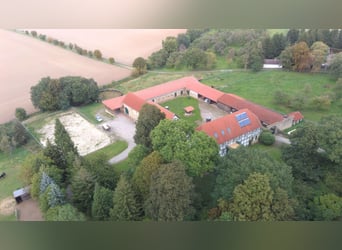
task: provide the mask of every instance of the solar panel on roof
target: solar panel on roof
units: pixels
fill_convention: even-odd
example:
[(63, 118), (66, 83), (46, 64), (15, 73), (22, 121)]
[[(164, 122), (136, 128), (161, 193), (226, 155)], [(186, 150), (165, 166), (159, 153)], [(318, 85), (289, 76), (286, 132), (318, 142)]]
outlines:
[(224, 130), (221, 130), (221, 134), (224, 135), (225, 134)]
[(238, 114), (236, 116), (237, 121), (240, 121), (244, 119), (248, 118), (247, 113), (245, 112)]
[(246, 126), (252, 123), (250, 122), (249, 118), (245, 118), (247, 119), (241, 120), (240, 119), (239, 124), (241, 128)]
[(217, 138), (218, 138), (218, 135), (215, 131), (214, 133), (214, 137)]

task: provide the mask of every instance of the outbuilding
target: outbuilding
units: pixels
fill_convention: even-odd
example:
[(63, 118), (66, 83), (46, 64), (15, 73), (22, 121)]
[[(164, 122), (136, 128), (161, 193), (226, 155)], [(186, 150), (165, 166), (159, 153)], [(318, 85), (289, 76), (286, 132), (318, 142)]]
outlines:
[(13, 191), (13, 196), (17, 203), (19, 203), (30, 198), (29, 187), (24, 187), (26, 188), (23, 188)]

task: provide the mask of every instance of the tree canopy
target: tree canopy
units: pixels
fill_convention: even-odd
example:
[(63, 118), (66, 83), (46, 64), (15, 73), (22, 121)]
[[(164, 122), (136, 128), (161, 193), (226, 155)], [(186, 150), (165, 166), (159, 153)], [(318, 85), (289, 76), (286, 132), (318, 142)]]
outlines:
[(71, 106), (76, 106), (93, 102), (97, 100), (99, 92), (98, 90), (97, 83), (92, 79), (87, 79), (82, 77), (70, 76), (62, 77), (58, 79), (53, 79), (49, 77), (42, 78), (35, 86), (31, 87), (31, 100), (34, 106), (39, 109), (43, 111), (52, 111), (65, 109)]
[(160, 111), (156, 106), (148, 104), (144, 104), (139, 113), (139, 116), (136, 125), (136, 134), (134, 135), (134, 139), (135, 143), (140, 144), (141, 144), (147, 148), (150, 149), (152, 148), (152, 144), (150, 134), (153, 129), (158, 125), (161, 120), (165, 119), (165, 114)]
[(179, 163), (174, 162), (161, 166), (160, 168), (156, 173), (152, 174), (149, 196), (145, 204), (145, 213), (152, 219), (158, 221), (183, 221), (191, 212), (191, 197), (193, 190), (193, 186), (191, 178), (186, 175), (183, 165)]
[(203, 175), (205, 173), (213, 170), (215, 162), (218, 156), (218, 147), (214, 139), (199, 131), (195, 131), (192, 125), (188, 122), (184, 120), (173, 121), (163, 120), (151, 133), (153, 149), (159, 152), (166, 162), (170, 162), (174, 160), (179, 160), (185, 164), (187, 172), (188, 173), (193, 176)]

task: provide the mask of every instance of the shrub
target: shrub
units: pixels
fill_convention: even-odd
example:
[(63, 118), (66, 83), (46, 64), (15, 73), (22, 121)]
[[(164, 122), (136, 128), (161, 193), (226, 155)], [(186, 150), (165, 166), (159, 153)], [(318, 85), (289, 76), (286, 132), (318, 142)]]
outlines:
[(102, 59), (102, 52), (101, 54), (100, 50), (95, 50), (94, 52), (94, 56), (98, 59), (100, 59), (98, 60)]
[(33, 37), (37, 37), (37, 32), (35, 31), (31, 31), (31, 34)]
[(112, 57), (109, 58), (109, 63), (114, 64), (115, 63), (115, 59)]
[(263, 131), (260, 136), (259, 138), (259, 142), (260, 142), (265, 145), (269, 146), (273, 144), (275, 141), (275, 137), (271, 132), (267, 131)]
[(15, 117), (20, 121), (22, 121), (27, 118), (27, 114), (25, 109), (23, 108), (16, 108), (15, 113)]

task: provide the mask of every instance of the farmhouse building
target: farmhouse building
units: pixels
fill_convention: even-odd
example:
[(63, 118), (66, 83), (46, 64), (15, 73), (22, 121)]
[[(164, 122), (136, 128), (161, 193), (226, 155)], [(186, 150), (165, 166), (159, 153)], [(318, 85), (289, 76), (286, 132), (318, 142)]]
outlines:
[(247, 146), (254, 143), (258, 141), (259, 136), (262, 131), (261, 124), (258, 118), (254, 113), (247, 109), (243, 109), (231, 114), (230, 114), (209, 122), (203, 124), (198, 127), (197, 130), (205, 132), (209, 136), (213, 137), (219, 145), (219, 152), (221, 156), (225, 155), (229, 146), (237, 143), (241, 145)]
[(146, 103), (152, 104), (156, 106), (165, 114), (167, 119), (175, 119), (176, 115), (158, 104), (159, 103), (181, 96), (190, 96), (194, 98), (203, 100), (208, 103), (215, 104), (220, 108), (230, 113), (236, 112), (243, 109), (247, 109), (256, 115), (263, 126), (274, 131), (279, 130), (277, 129), (283, 130), (292, 126), (297, 121), (294, 121), (299, 114), (293, 115), (283, 115), (267, 108), (244, 99), (236, 95), (222, 92), (216, 89), (199, 82), (194, 76), (182, 78), (151, 87), (115, 98), (103, 101), (104, 104), (108, 113), (113, 114), (121, 112), (129, 116), (135, 121), (138, 119), (139, 112), (142, 106)]
[(278, 129), (282, 130), (288, 128), (292, 126), (292, 122), (293, 116), (285, 116), (275, 111), (269, 109), (260, 105), (256, 104), (238, 96), (233, 94), (223, 94), (218, 100), (218, 107), (230, 113), (239, 110), (243, 109), (247, 109), (251, 111), (258, 117), (260, 121), (263, 126), (269, 129)]
[(292, 125), (298, 124), (299, 123), (303, 121), (304, 117), (299, 111), (296, 111), (291, 113), (287, 116), (293, 117), (292, 121)]

